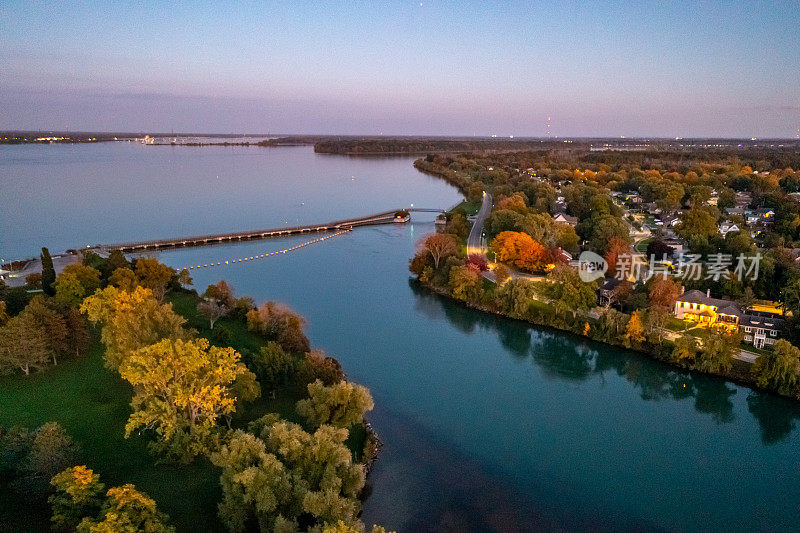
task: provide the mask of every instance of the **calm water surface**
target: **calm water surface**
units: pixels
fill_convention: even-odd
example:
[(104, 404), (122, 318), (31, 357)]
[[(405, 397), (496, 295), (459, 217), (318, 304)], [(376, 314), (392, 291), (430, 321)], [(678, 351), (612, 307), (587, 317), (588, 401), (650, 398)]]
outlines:
[[(419, 237), (433, 231), (432, 220), (418, 217), (412, 225), (364, 228), (279, 257), (193, 272), (198, 288), (225, 278), (242, 294), (285, 301), (308, 318), (311, 342), (339, 358), (351, 378), (371, 388), (377, 405), (370, 418), (386, 444), (370, 480), (374, 490), (365, 505), (364, 522), (380, 522), (397, 531), (591, 529), (662, 530), (797, 530), (800, 502), (800, 440), (796, 426), (800, 411), (793, 403), (715, 379), (678, 371), (637, 355), (466, 309), (416, 288), (408, 279), (407, 262)], [(0, 152), (0, 178), (16, 196), (10, 209), (3, 201), (3, 216), (21, 217), (26, 237), (3, 224), (3, 245), (23, 256), (44, 240), (56, 249), (80, 242), (109, 242), (146, 237), (236, 229), (339, 218), (411, 204), (447, 207), (459, 198), (447, 185), (415, 172), (409, 159), (370, 160), (315, 156), (309, 148), (251, 149), (96, 146), (13, 147)], [(307, 239), (293, 238), (163, 252), (160, 259), (176, 267), (228, 260), (284, 248)], [(42, 225), (48, 212), (57, 223)]]

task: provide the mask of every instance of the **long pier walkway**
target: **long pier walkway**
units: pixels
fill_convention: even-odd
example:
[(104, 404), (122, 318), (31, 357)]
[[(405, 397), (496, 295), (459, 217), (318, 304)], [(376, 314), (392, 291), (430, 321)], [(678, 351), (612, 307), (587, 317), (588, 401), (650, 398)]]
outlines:
[(336, 221), (327, 223), (251, 231), (237, 232), (167, 239), (142, 241), (110, 245), (104, 245), (96, 247), (105, 251), (118, 250), (125, 252), (137, 252), (195, 246), (200, 246), (238, 241), (260, 239), (326, 231), (338, 232), (360, 226), (397, 223), (407, 223), (410, 219), (409, 212), (445, 213), (443, 209), (407, 208), (373, 214), (366, 216)]

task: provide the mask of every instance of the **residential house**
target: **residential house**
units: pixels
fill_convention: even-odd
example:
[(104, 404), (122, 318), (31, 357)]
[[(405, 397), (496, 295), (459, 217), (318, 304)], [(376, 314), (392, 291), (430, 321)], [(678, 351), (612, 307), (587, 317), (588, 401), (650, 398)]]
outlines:
[(785, 320), (780, 314), (754, 311), (750, 311), (739, 320), (739, 328), (744, 334), (744, 342), (752, 343), (755, 348), (762, 348), (766, 345), (772, 345), (778, 340), (785, 325)]
[(705, 293), (698, 290), (689, 290), (676, 299), (674, 313), (677, 318), (697, 322), (703, 325), (724, 325), (736, 327), (743, 313), (735, 303), (729, 300), (712, 298), (709, 290)]
[(710, 290), (705, 293), (698, 290), (690, 290), (681, 295), (676, 301), (674, 312), (676, 318), (692, 321), (704, 325), (726, 326), (730, 329), (737, 329), (742, 332), (744, 341), (752, 344), (757, 348), (762, 348), (766, 345), (772, 345), (780, 337), (785, 325), (785, 319), (779, 314), (749, 310), (744, 313), (737, 304), (729, 300), (713, 298), (710, 295)]
[(730, 221), (723, 221), (720, 226), (719, 230), (720, 234), (724, 237), (731, 232), (737, 232), (741, 230), (738, 225)]
[(775, 212), (769, 208), (759, 208), (745, 211), (747, 224), (750, 225), (755, 225), (759, 224), (764, 225), (768, 225), (774, 223)]
[(748, 192), (737, 192), (735, 199), (736, 207), (743, 208), (743, 209), (748, 207), (752, 200), (752, 195)]
[(598, 301), (598, 305), (602, 307), (606, 307), (611, 305), (613, 296), (615, 289), (623, 282), (615, 277), (613, 277), (605, 280), (604, 282), (597, 291)]
[(554, 216), (553, 220), (556, 222), (564, 223), (568, 224), (573, 227), (577, 226), (578, 222), (578, 218), (567, 214), (563, 212), (559, 212)]

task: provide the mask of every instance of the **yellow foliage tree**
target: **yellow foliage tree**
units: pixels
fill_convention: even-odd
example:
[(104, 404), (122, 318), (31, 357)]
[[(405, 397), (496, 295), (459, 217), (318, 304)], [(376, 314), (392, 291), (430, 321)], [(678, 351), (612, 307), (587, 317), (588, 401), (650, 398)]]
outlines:
[(645, 340), (645, 334), (643, 322), (640, 311), (637, 310), (632, 313), (628, 321), (624, 336), (624, 342), (625, 346), (630, 348), (639, 344)]
[(136, 350), (155, 343), (163, 339), (182, 339), (188, 336), (183, 327), (185, 320), (174, 312), (171, 304), (162, 304), (157, 301), (150, 289), (139, 287), (130, 292), (114, 287), (108, 287), (86, 298), (81, 306), (81, 312), (87, 314), (90, 321), (102, 325), (101, 338), (106, 348), (105, 360), (106, 366), (112, 369), (118, 368), (124, 359)]
[(200, 426), (204, 429), (211, 429), (221, 416), (229, 415), (234, 411), (236, 399), (231, 392), (231, 387), (239, 376), (249, 373), (240, 356), (233, 348), (210, 347), (206, 338), (188, 341), (165, 339), (157, 343), (140, 349), (123, 360), (119, 368), (120, 375), (134, 386), (135, 393), (131, 403), (134, 410), (126, 426), (126, 437), (139, 427), (152, 428), (166, 440), (170, 440), (178, 432)]

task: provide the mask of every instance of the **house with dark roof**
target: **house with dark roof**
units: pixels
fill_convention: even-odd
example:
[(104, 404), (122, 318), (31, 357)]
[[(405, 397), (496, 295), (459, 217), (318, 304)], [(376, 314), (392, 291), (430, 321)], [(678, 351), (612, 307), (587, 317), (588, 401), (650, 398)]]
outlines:
[(779, 314), (766, 312), (750, 311), (741, 318), (739, 322), (739, 328), (744, 335), (744, 341), (751, 343), (757, 348), (762, 348), (766, 345), (773, 345), (778, 339), (785, 326), (785, 319)]
[(743, 313), (735, 303), (729, 300), (713, 298), (710, 295), (710, 290), (705, 293), (698, 290), (690, 290), (679, 296), (675, 303), (674, 313), (677, 318), (691, 321), (706, 325), (726, 325), (732, 327), (736, 327)]
[(734, 330), (737, 329), (743, 333), (745, 342), (751, 343), (757, 348), (762, 348), (766, 345), (772, 345), (780, 337), (785, 325), (785, 320), (781, 315), (750, 310), (744, 312), (736, 303), (729, 300), (713, 298), (710, 295), (710, 290), (705, 293), (698, 290), (689, 290), (676, 299), (674, 314), (677, 318), (690, 321), (709, 326), (724, 326)]

